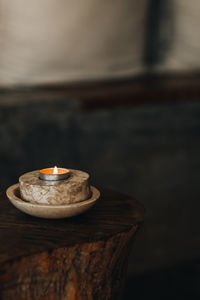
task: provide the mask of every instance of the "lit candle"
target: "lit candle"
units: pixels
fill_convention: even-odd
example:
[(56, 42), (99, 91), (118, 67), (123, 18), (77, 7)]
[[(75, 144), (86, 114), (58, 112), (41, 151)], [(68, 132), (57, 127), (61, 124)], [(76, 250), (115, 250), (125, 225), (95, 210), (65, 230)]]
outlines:
[(63, 180), (68, 178), (70, 174), (70, 170), (69, 169), (61, 168), (57, 168), (56, 166), (53, 168), (48, 168), (40, 170), (40, 173), (39, 178), (43, 180), (54, 181)]

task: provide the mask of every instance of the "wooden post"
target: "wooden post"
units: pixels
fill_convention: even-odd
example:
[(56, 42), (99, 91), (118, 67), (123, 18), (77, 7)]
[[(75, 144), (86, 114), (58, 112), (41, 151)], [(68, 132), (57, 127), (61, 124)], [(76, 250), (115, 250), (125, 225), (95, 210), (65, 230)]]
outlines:
[(4, 195), (0, 199), (0, 300), (76, 300), (91, 299), (98, 300), (123, 299), (123, 293), (128, 257), (133, 239), (143, 220), (144, 210), (140, 204), (130, 197), (114, 192), (102, 189), (101, 198), (95, 206), (85, 214), (68, 219), (56, 220), (48, 220), (35, 218), (22, 213), (12, 206)]

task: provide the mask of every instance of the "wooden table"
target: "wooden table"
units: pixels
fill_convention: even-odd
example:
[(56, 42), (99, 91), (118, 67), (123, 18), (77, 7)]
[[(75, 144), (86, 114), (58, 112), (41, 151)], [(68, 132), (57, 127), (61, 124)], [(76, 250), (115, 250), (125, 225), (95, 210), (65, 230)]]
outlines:
[(23, 214), (11, 205), (4, 194), (0, 196), (0, 300), (58, 300), (65, 299), (69, 300), (88, 299), (102, 300), (111, 299), (123, 299), (123, 293), (127, 264), (127, 259), (133, 239), (143, 220), (144, 214), (144, 208), (136, 201), (130, 197), (110, 190), (101, 189), (101, 198), (95, 206), (84, 214), (70, 219), (54, 220), (48, 220), (36, 218)]

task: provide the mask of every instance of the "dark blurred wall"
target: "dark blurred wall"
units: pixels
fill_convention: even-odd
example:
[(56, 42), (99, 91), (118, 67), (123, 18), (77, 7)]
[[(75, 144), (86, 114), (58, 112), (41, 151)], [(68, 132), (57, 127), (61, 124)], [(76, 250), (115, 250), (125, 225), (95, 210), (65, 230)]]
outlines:
[(76, 168), (88, 171), (91, 175), (91, 182), (95, 185), (100, 185), (117, 190), (134, 196), (145, 205), (147, 212), (146, 220), (131, 255), (129, 275), (159, 268), (199, 258), (200, 249), (199, 230), (199, 215), (200, 203), (199, 199), (200, 155), (200, 104), (195, 102), (144, 107), (118, 108), (110, 110), (87, 111), (81, 110), (79, 100), (64, 100), (50, 101), (30, 102), (14, 104), (2, 104), (0, 108), (0, 164), (1, 168), (0, 177), (1, 190), (18, 181), (18, 176), (26, 172), (56, 165), (69, 168)]

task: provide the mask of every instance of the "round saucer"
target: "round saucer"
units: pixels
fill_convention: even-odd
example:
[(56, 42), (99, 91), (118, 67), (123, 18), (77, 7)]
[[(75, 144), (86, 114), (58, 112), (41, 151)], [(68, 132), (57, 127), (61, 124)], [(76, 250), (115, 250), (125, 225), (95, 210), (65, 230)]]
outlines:
[(74, 216), (80, 214), (84, 212), (94, 205), (97, 200), (99, 199), (100, 195), (100, 194), (99, 190), (92, 186), (91, 187), (91, 197), (87, 200), (71, 204), (63, 205), (51, 205), (35, 204), (28, 202), (25, 201), (20, 198), (20, 195), (19, 184), (14, 184), (7, 189), (6, 194), (11, 203), (17, 208), (27, 214), (38, 217), (42, 218), (53, 219), (65, 218)]

